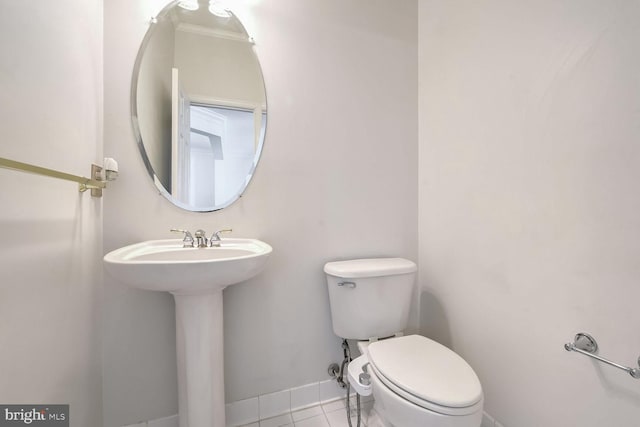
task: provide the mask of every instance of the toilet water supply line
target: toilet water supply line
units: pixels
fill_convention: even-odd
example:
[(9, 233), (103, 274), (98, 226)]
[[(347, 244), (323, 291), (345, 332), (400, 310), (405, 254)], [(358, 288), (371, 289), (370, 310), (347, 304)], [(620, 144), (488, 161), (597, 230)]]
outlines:
[[(353, 427), (351, 420), (350, 395), (350, 390), (351, 386), (349, 380), (344, 380), (345, 366), (348, 370), (348, 363), (352, 361), (349, 345), (346, 339), (343, 339), (342, 346), (344, 357), (339, 369), (335, 374), (336, 380), (339, 386), (347, 389), (346, 396), (346, 414), (349, 427)], [(360, 395), (356, 393), (357, 419), (357, 427), (360, 427), (361, 421), (361, 414)]]

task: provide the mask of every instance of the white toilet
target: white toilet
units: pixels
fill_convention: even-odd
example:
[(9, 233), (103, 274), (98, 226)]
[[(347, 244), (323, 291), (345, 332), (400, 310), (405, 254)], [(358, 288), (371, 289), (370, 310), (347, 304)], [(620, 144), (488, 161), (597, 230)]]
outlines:
[[(482, 421), (483, 395), (479, 379), (471, 367), (457, 354), (443, 345), (419, 335), (401, 336), (407, 325), (417, 267), (412, 261), (399, 258), (380, 258), (330, 262), (323, 267), (327, 277), (334, 333), (343, 339), (359, 340), (358, 346), (362, 355), (349, 363), (348, 376), (352, 387), (361, 395), (374, 394), (376, 419), (369, 419), (369, 427), (374, 424), (389, 427), (479, 427)], [(370, 383), (362, 378), (361, 373), (370, 374)]]

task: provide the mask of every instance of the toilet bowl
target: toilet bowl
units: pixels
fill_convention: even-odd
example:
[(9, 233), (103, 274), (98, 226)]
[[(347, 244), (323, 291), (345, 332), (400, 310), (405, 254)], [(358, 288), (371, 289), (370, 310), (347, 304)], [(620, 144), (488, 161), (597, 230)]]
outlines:
[[(358, 346), (362, 355), (349, 363), (349, 380), (356, 392), (365, 395), (372, 393), (375, 399), (374, 408), (378, 415), (376, 422), (379, 426), (418, 427), (479, 427), (482, 419), (483, 395), (479, 380), (471, 367), (458, 355), (441, 344), (419, 335), (410, 335), (375, 342), (370, 345), (366, 342), (359, 342)], [(360, 383), (360, 374), (366, 370), (370, 377), (370, 385)], [(370, 421), (367, 426), (374, 427)]]
[(476, 374), (466, 361), (450, 349), (428, 338), (418, 335), (401, 336), (407, 325), (417, 267), (412, 261), (400, 258), (380, 258), (330, 262), (325, 265), (334, 332), (341, 338), (357, 340), (361, 356), (350, 362), (347, 370), (349, 382), (357, 393), (365, 396), (373, 394), (375, 416), (369, 419), (367, 427), (479, 427), (482, 420), (483, 396), (481, 384)]

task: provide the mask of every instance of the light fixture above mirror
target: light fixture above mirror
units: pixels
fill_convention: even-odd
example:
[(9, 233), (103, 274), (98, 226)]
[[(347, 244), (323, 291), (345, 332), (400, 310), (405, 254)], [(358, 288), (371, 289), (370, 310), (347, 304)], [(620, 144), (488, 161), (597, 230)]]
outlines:
[(208, 8), (209, 12), (216, 16), (223, 18), (228, 18), (232, 16), (231, 12), (220, 3), (219, 1), (215, 0), (209, 0), (209, 6)]
[(198, 0), (181, 0), (178, 2), (178, 6), (184, 9), (192, 11), (198, 10), (199, 7)]
[[(229, 9), (224, 6), (219, 0), (209, 0), (208, 5), (208, 11), (212, 14), (219, 17), (224, 18), (228, 18), (232, 16), (232, 14)], [(199, 5), (198, 0), (180, 0), (177, 5), (182, 8), (190, 11), (194, 11), (199, 9)]]
[(266, 96), (264, 83), (253, 40), (237, 17), (217, 0), (180, 0), (170, 4), (154, 19), (141, 45), (134, 70), (131, 99), (133, 128), (145, 166), (159, 191), (175, 205), (188, 210), (205, 212), (218, 210), (228, 206), (240, 197), (252, 178), (262, 150), (266, 128)]

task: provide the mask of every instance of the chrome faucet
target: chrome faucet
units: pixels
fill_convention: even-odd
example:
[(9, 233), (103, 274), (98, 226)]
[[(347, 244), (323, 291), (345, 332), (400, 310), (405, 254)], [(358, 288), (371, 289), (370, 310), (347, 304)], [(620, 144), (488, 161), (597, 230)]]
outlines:
[(206, 233), (203, 229), (199, 229), (195, 231), (195, 234), (196, 244), (198, 248), (203, 248), (207, 247), (207, 243), (208, 239), (206, 237)]
[(223, 230), (219, 230), (212, 234), (211, 238), (209, 240), (209, 246), (212, 247), (218, 247), (220, 246), (221, 238), (221, 233), (231, 232), (233, 230), (231, 229), (221, 229)]
[(232, 232), (232, 229), (225, 229), (219, 230), (212, 234), (211, 238), (207, 239), (205, 230), (199, 229), (194, 232), (195, 238), (189, 231), (180, 229), (171, 229), (170, 232), (176, 232), (183, 233), (184, 237), (183, 242), (183, 248), (192, 248), (196, 247), (198, 248), (215, 247), (219, 247), (221, 242), (221, 233)]
[(194, 246), (194, 239), (190, 232), (186, 230), (176, 229), (172, 229), (169, 231), (174, 232), (179, 232), (184, 234), (183, 245), (184, 248), (193, 248)]

